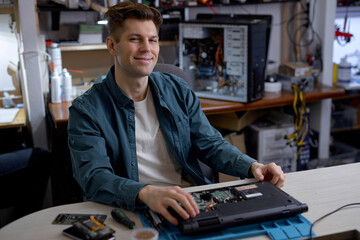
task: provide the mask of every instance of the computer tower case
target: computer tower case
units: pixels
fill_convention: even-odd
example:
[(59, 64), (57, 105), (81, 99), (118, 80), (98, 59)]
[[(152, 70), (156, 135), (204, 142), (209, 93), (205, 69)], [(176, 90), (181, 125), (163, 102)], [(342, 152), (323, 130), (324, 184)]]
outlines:
[(201, 19), (179, 23), (179, 66), (185, 71), (192, 83), (192, 88), (199, 97), (209, 98), (248, 103), (262, 98), (264, 94), (264, 84), (269, 34), (269, 22), (261, 18), (257, 19), (253, 16), (250, 18), (239, 18)]

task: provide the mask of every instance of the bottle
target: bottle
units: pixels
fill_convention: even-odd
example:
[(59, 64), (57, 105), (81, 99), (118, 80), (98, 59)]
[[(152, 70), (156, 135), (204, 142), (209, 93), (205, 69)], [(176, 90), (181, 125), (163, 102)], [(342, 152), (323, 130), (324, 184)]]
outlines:
[(347, 63), (347, 56), (346, 56), (342, 58), (341, 57), (341, 61), (339, 65), (338, 66), (338, 83), (343, 84), (349, 84), (351, 79), (351, 65), (348, 61)]
[(61, 103), (61, 84), (62, 80), (61, 76), (58, 71), (59, 70), (56, 70), (52, 73), (51, 78), (51, 102), (54, 103)]
[(57, 70), (59, 74), (62, 70), (62, 62), (61, 49), (59, 48), (57, 43), (52, 43), (49, 50), (51, 58), (50, 66), (51, 72), (52, 73), (56, 72), (54, 71)]
[(68, 72), (67, 68), (64, 68), (62, 74), (62, 101), (65, 102), (72, 101), (72, 77), (70, 73)]

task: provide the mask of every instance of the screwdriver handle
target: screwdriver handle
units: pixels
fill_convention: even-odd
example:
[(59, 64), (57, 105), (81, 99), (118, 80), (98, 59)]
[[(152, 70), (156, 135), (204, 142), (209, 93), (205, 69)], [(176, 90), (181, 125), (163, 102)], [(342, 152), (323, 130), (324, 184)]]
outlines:
[(112, 217), (118, 222), (126, 226), (130, 229), (133, 229), (135, 225), (135, 223), (128, 218), (125, 214), (124, 212), (123, 212), (119, 209), (113, 209), (111, 212)]

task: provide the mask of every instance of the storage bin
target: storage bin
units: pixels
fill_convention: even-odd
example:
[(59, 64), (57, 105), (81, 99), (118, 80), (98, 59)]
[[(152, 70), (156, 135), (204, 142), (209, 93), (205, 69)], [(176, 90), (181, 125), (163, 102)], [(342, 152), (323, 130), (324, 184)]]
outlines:
[(360, 149), (355, 148), (344, 143), (338, 141), (334, 141), (332, 145), (330, 147), (330, 155), (329, 159), (314, 159), (309, 162), (308, 161), (307, 167), (308, 169), (312, 169), (326, 167), (340, 165), (358, 162), (360, 162)]
[(333, 112), (332, 111), (331, 128), (333, 130), (347, 128), (353, 128), (354, 126), (357, 122), (357, 113), (358, 109), (354, 107), (341, 104), (336, 104), (338, 105), (333, 105), (335, 106)]

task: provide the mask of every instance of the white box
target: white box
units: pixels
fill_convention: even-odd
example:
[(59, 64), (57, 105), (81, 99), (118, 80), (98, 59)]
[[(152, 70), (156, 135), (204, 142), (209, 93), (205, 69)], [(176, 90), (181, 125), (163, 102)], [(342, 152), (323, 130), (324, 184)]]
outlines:
[(259, 162), (266, 165), (273, 162), (280, 166), (281, 166), (282, 169), (284, 173), (293, 172), (297, 170), (297, 162), (296, 151), (294, 151), (294, 152), (282, 155), (265, 157), (264, 158), (260, 160), (258, 159)]
[(261, 163), (266, 164), (274, 162), (282, 167), (284, 172), (296, 171), (297, 167), (297, 158), (296, 153), (297, 147), (289, 145), (286, 136), (292, 134), (294, 131), (294, 126), (286, 124), (287, 125), (278, 125), (268, 122), (257, 122), (250, 125), (247, 134), (246, 138), (248, 142), (247, 146), (248, 154), (252, 157), (256, 159)]
[(288, 141), (285, 136), (292, 134), (294, 131), (294, 126), (281, 126), (273, 125), (269, 127), (260, 127), (255, 125), (257, 124), (253, 124), (249, 126), (258, 134), (257, 153), (257, 157), (262, 159), (268, 156), (275, 156), (287, 154), (292, 152), (297, 148), (292, 146), (288, 145)]
[(97, 44), (102, 43), (102, 34), (100, 33), (83, 33), (85, 34), (80, 33), (79, 35), (78, 42), (84, 44)]

